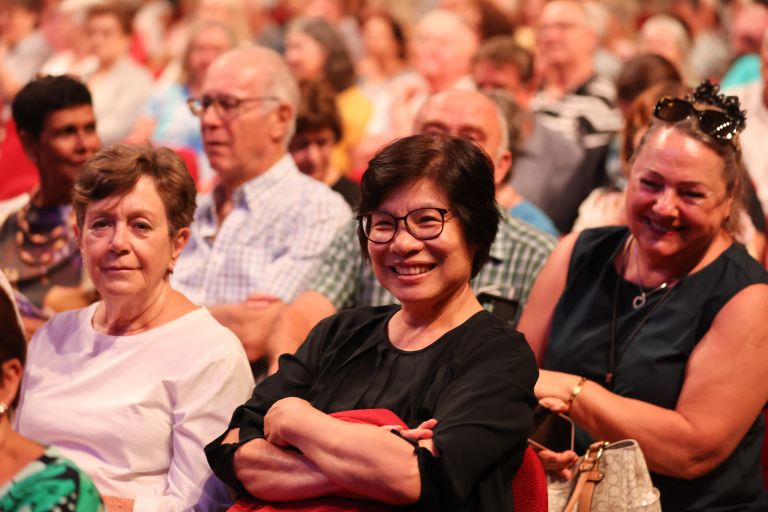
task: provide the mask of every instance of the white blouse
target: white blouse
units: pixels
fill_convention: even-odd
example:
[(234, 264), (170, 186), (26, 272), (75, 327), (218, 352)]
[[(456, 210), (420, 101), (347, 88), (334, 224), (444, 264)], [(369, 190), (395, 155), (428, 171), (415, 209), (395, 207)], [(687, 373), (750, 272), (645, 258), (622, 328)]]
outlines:
[(111, 336), (98, 333), (91, 327), (96, 305), (56, 315), (37, 332), (30, 343), (20, 402), (15, 421), (18, 432), (36, 441), (56, 446), (90, 475), (103, 495), (135, 499), (134, 511), (218, 510), (230, 502), (225, 487), (212, 475), (203, 451), (205, 445), (225, 431), (233, 410), (250, 396), (253, 386), (252, 374), (242, 345), (233, 333), (219, 324), (206, 309), (201, 308), (157, 328), (132, 336)]

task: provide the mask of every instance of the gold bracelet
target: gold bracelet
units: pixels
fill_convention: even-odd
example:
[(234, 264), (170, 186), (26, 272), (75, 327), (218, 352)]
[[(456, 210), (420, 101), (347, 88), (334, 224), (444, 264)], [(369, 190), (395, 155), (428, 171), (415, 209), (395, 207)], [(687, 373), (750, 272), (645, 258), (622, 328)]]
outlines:
[(581, 377), (577, 384), (573, 389), (567, 403), (569, 407), (571, 406), (581, 391), (585, 383), (588, 379), (585, 377)]

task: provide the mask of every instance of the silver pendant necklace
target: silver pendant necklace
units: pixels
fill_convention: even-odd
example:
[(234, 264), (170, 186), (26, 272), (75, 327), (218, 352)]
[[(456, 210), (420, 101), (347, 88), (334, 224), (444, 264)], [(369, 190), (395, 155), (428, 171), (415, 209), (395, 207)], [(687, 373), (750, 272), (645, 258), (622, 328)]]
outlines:
[[(671, 282), (664, 282), (659, 286), (648, 292), (643, 289), (639, 263), (639, 257), (637, 247), (635, 244), (634, 250), (636, 265), (637, 277), (639, 294), (634, 297), (632, 301), (632, 305), (635, 310), (642, 308), (646, 303), (647, 297), (659, 291), (667, 288)], [(634, 237), (630, 236), (629, 241), (629, 247), (634, 243)]]

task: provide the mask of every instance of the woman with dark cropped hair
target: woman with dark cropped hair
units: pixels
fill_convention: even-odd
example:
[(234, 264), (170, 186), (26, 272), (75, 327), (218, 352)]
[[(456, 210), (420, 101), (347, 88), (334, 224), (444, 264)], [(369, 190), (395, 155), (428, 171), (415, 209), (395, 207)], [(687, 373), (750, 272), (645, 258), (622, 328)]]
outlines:
[[(415, 510), (512, 511), (511, 480), (520, 465), (532, 419), (533, 389), (537, 374), (530, 350), (521, 335), (483, 309), (468, 284), (486, 258), (500, 219), (495, 201), (492, 162), (472, 141), (436, 135), (417, 135), (394, 141), (371, 160), (364, 176), (358, 217), (361, 244), (379, 282), (397, 298), (401, 305), (349, 309), (319, 323), (295, 355), (282, 355), (278, 372), (257, 387), (251, 400), (236, 410), (228, 431), (205, 449), (215, 473), (239, 491), (245, 509), (252, 499), (280, 503), (310, 499), (343, 507), (338, 510), (387, 510), (410, 504)], [(346, 501), (341, 498), (359, 497), (363, 500)]]
[(32, 338), (17, 420), (19, 433), (59, 447), (95, 480), (110, 510), (217, 510), (229, 503), (227, 492), (206, 467), (202, 446), (223, 428), (232, 409), (248, 395), (254, 382), (241, 342), (210, 315), (171, 287), (169, 277), (189, 237), (189, 226), (195, 210), (195, 186), (181, 159), (168, 148), (116, 145), (98, 152), (82, 167), (74, 191), (77, 236), (85, 266), (102, 300), (86, 308), (56, 315)]

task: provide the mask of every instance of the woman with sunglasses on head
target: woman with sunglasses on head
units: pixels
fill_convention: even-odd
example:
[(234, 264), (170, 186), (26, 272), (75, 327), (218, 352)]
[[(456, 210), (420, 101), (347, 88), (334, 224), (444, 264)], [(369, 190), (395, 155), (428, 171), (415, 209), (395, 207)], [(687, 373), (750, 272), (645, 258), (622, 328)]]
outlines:
[[(705, 81), (688, 99), (664, 98), (657, 103), (651, 125), (636, 149), (631, 165), (626, 201), (627, 227), (598, 228), (563, 238), (536, 282), (520, 324), (543, 369), (535, 393), (551, 410), (568, 411), (579, 427), (576, 450), (584, 450), (591, 440), (636, 439), (644, 452), (655, 485), (660, 490), (662, 509), (675, 511), (768, 510), (768, 500), (760, 472), (760, 451), (765, 429), (761, 412), (768, 398), (768, 325), (758, 312), (768, 311), (768, 273), (732, 238), (745, 175), (737, 139), (746, 121), (736, 98), (719, 95), (717, 88)], [(567, 475), (575, 453), (541, 452), (544, 464)]]
[(252, 399), (235, 411), (229, 430), (205, 449), (215, 473), (247, 498), (278, 502), (334, 497), (358, 497), (379, 505), (369, 509), (360, 500), (337, 510), (392, 510), (416, 504), (408, 510), (512, 511), (511, 480), (520, 465), (532, 419), (533, 387), (537, 374), (532, 353), (521, 335), (483, 309), (470, 288), (470, 280), (487, 260), (501, 215), (495, 202), (491, 159), (473, 143), (462, 139), (435, 135), (416, 135), (395, 141), (376, 154), (363, 177), (359, 234), (361, 247), (380, 283), (398, 299), (401, 305), (350, 309), (320, 322), (294, 356), (281, 355), (278, 372), (256, 387)]

